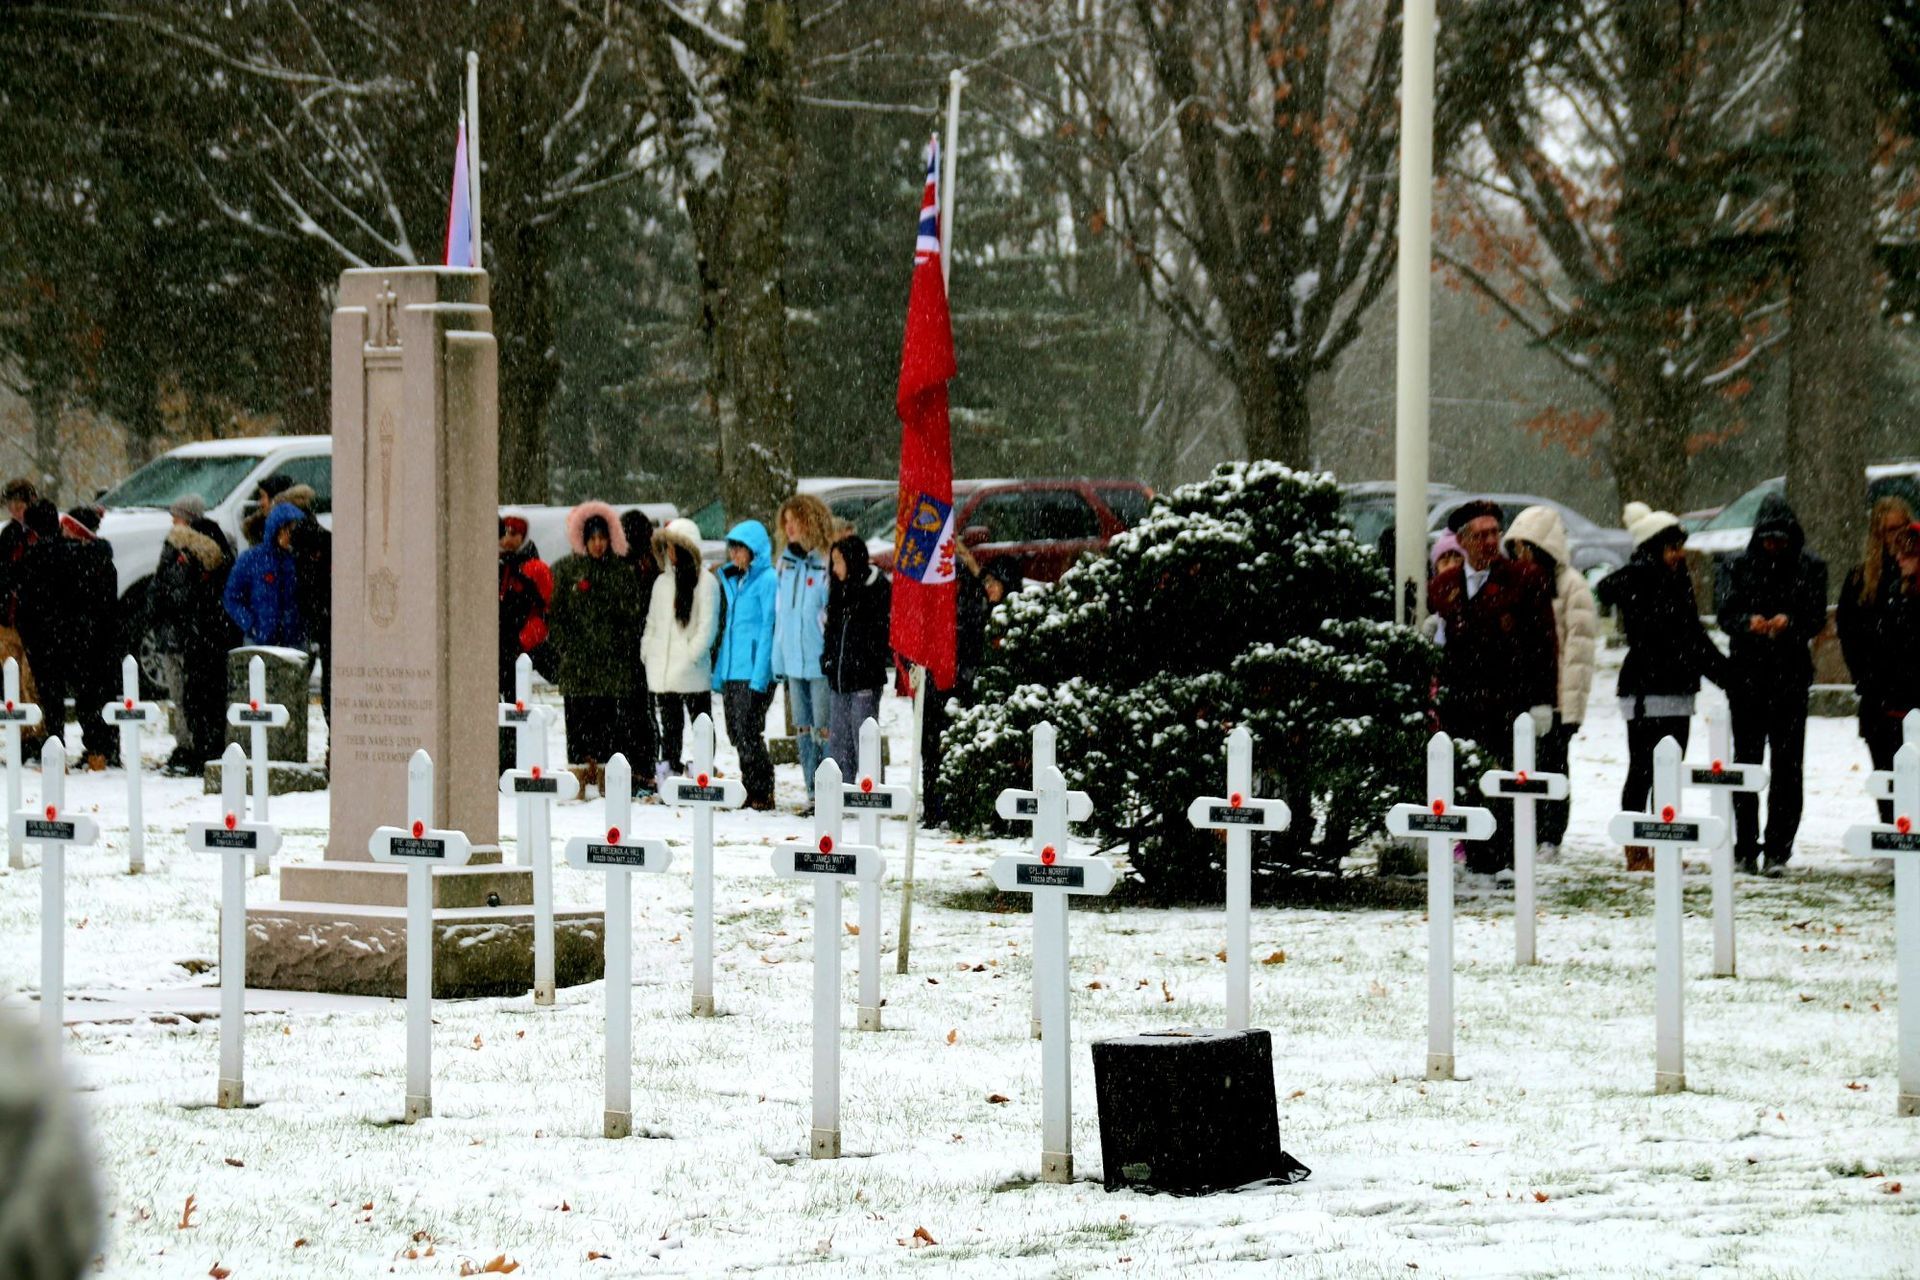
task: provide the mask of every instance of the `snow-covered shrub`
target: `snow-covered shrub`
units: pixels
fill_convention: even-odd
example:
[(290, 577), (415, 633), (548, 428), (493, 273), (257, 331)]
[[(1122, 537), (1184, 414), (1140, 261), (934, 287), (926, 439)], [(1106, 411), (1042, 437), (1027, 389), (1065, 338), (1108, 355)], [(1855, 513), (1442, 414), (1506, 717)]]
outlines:
[(963, 830), (988, 829), (997, 792), (1030, 777), (1030, 728), (1044, 718), (1057, 726), (1059, 763), (1070, 784), (1091, 794), (1095, 815), (1082, 829), (1106, 848), (1124, 848), (1153, 893), (1167, 898), (1219, 894), (1224, 845), (1218, 832), (1191, 830), (1184, 813), (1193, 796), (1222, 792), (1226, 733), (1244, 722), (1254, 737), (1256, 793), (1287, 799), (1295, 815), (1294, 832), (1255, 837), (1255, 872), (1333, 871), (1358, 841), (1378, 831), (1387, 805), (1422, 790), (1427, 701), (1438, 651), (1415, 631), (1391, 624), (1387, 577), (1374, 549), (1358, 545), (1339, 514), (1339, 491), (1331, 479), (1259, 462), (1222, 465), (1210, 479), (1160, 495), (1146, 520), (1114, 540), (1107, 556), (1078, 563), (1056, 584), (1019, 593), (995, 611), (974, 705), (957, 712), (947, 731), (942, 779), (949, 821)]

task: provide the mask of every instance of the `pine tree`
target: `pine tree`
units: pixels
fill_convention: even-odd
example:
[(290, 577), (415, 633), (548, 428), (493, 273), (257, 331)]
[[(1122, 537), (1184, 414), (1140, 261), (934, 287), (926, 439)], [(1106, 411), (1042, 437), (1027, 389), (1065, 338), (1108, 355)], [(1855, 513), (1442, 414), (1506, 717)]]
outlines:
[(1058, 583), (1013, 596), (994, 613), (974, 705), (957, 715), (946, 734), (942, 781), (954, 824), (980, 830), (992, 821), (994, 798), (1003, 786), (1022, 785), (1030, 773), (1030, 730), (1043, 718), (1058, 729), (1058, 759), (1071, 785), (1091, 793), (1095, 813), (1086, 828), (1105, 849), (1122, 848), (1156, 897), (1218, 895), (1222, 847), (1217, 832), (1194, 832), (1183, 815), (1190, 800), (1222, 786), (1225, 734), (1244, 723), (1254, 736), (1257, 792), (1286, 799), (1295, 814), (1294, 830), (1255, 841), (1255, 873), (1333, 872), (1358, 841), (1375, 833), (1394, 798), (1419, 792), (1435, 649), (1415, 631), (1389, 623), (1388, 583), (1375, 550), (1358, 544), (1339, 514), (1339, 490), (1330, 477), (1257, 462), (1222, 464), (1209, 479), (1160, 496), (1147, 520), (1114, 540), (1108, 556), (1075, 565)]

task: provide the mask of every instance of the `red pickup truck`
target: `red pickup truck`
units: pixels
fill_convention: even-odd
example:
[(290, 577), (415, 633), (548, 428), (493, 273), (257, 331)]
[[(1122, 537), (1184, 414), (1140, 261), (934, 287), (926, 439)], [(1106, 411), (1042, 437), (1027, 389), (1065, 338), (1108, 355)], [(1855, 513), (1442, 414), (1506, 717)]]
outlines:
[[(1136, 480), (1073, 479), (1027, 480), (955, 480), (956, 526), (963, 542), (983, 564), (1012, 559), (1022, 578), (1050, 582), (1058, 580), (1069, 566), (1084, 554), (1103, 551), (1113, 536), (1138, 523), (1149, 511), (1153, 490)], [(891, 536), (893, 524), (891, 503), (877, 504), (865, 522), (884, 523), (886, 529), (862, 528), (863, 535)], [(891, 573), (893, 557), (890, 548), (874, 557), (883, 570)]]

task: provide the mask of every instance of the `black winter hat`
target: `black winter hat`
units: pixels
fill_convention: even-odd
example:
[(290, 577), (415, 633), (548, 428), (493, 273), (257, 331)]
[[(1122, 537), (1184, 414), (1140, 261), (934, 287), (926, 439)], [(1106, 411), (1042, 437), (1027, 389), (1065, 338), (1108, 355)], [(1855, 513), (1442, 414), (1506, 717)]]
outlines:
[(1472, 499), (1455, 508), (1449, 515), (1446, 522), (1448, 531), (1458, 534), (1465, 525), (1476, 519), (1490, 516), (1504, 523), (1503, 512), (1499, 505), (1487, 499)]

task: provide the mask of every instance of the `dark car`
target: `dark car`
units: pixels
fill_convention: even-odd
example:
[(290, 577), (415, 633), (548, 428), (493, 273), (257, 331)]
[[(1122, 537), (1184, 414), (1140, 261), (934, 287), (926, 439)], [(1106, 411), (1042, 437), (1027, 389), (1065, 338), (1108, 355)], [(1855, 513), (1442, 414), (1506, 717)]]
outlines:
[[(1023, 579), (1056, 582), (1070, 565), (1084, 555), (1103, 551), (1112, 537), (1143, 520), (1151, 505), (1152, 489), (1136, 480), (1063, 479), (955, 481), (955, 525), (961, 540), (983, 564), (1010, 559)], [(892, 501), (876, 503), (856, 526), (869, 539), (891, 536), (895, 515)], [(877, 554), (875, 560), (886, 572), (892, 570), (893, 554), (890, 545)]]

